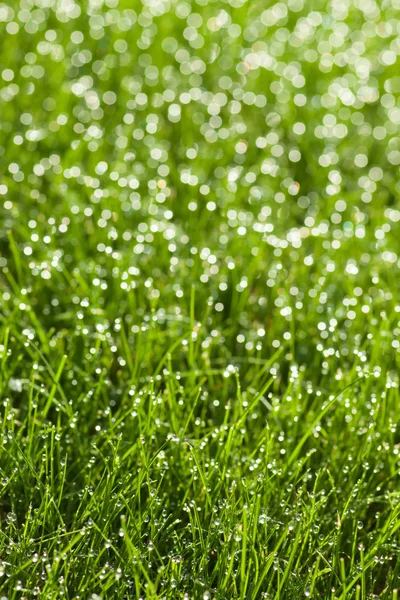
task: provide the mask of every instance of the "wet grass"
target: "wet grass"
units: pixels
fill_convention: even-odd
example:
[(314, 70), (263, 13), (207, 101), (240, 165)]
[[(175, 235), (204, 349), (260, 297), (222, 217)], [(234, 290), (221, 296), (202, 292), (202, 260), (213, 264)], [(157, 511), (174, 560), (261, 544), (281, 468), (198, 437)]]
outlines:
[(261, 2), (127, 2), (123, 0), (84, 3), (22, 0), (0, 6), (0, 599), (84, 599), (297, 600), (301, 598), (339, 600), (396, 600), (400, 579), (400, 458), (398, 369), (400, 365), (399, 242), (400, 87), (397, 73), (400, 23), (397, 4), (300, 2), (267, 6)]

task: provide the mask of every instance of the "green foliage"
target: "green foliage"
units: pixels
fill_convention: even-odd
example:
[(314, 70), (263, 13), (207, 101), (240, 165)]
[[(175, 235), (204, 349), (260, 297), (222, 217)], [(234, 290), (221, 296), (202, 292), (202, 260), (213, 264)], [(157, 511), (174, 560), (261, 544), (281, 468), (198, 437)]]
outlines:
[(399, 0), (265, 3), (260, 1), (90, 0), (9, 0), (0, 7), (0, 599), (70, 599), (295, 600), (301, 598), (338, 600), (396, 599), (400, 583), (399, 422), (400, 310), (399, 277), (400, 51)]

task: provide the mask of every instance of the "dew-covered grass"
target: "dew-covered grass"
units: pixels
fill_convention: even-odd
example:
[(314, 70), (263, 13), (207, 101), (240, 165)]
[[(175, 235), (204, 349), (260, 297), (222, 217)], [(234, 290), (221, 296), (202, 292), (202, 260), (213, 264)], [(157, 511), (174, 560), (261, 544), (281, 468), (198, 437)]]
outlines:
[(400, 0), (290, 0), (276, 3), (257, 0), (81, 0), (5, 0), (0, 6), (0, 596), (1, 600), (44, 599), (298, 600), (302, 598), (336, 600), (396, 599), (400, 581), (400, 406), (398, 369), (400, 364), (400, 200)]

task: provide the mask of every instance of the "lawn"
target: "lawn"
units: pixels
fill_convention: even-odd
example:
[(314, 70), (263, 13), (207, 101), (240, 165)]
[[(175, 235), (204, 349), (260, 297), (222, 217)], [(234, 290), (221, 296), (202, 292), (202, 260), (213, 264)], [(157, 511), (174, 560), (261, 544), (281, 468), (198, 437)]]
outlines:
[(400, 344), (400, 0), (291, 0), (275, 3), (258, 0), (6, 0), (0, 9), (0, 600), (158, 600), (338, 600), (397, 599), (400, 586), (400, 403), (399, 388)]

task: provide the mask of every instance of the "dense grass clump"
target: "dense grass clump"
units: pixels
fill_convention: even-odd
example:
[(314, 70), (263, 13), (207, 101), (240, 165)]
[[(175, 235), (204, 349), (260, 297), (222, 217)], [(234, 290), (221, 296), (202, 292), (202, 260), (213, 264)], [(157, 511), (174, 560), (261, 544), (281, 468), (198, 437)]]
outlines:
[(400, 399), (398, 390), (400, 358), (400, 200), (400, 0), (290, 0), (273, 4), (259, 0), (84, 0), (7, 0), (0, 7), (0, 598), (9, 600), (42, 599), (298, 600), (302, 598), (336, 600), (396, 599), (400, 580)]

